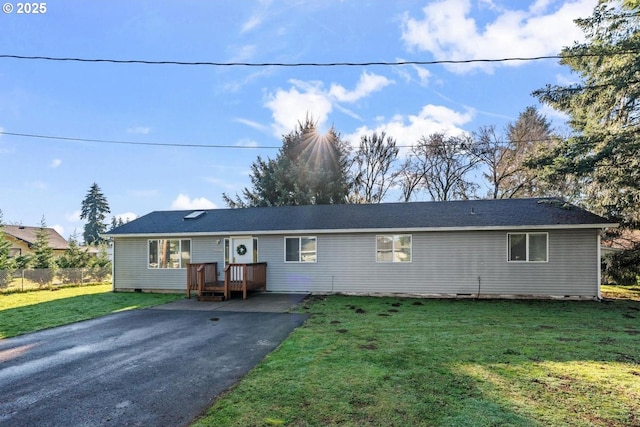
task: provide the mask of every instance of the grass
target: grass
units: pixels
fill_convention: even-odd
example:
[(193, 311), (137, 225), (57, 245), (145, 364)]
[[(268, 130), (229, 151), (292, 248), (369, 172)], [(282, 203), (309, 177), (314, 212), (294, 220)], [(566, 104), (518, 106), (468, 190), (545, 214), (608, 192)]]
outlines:
[(610, 287), (603, 294), (623, 298), (602, 302), (576, 301), (436, 300), (336, 296), (312, 298), (301, 310), (312, 316), (234, 388), (220, 398), (194, 426), (573, 426), (640, 426), (640, 290)]
[(183, 295), (169, 294), (125, 293), (113, 293), (111, 284), (78, 287), (66, 287), (53, 290), (45, 290), (6, 294), (0, 294), (0, 339), (97, 317), (114, 312), (153, 306), (185, 297)]

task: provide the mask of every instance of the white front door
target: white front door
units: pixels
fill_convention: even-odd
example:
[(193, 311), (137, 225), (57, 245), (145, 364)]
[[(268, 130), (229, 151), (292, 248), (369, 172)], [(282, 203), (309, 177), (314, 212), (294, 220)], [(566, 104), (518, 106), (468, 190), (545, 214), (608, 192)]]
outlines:
[(247, 264), (255, 262), (254, 257), (253, 243), (253, 239), (251, 236), (247, 237), (235, 237), (231, 238), (230, 252), (229, 257), (231, 263)]
[[(255, 262), (253, 246), (253, 238), (250, 236), (243, 236), (241, 237), (232, 237), (230, 241), (230, 250), (229, 259), (231, 264), (249, 264)], [(231, 271), (231, 281), (243, 281), (243, 269), (233, 268)]]

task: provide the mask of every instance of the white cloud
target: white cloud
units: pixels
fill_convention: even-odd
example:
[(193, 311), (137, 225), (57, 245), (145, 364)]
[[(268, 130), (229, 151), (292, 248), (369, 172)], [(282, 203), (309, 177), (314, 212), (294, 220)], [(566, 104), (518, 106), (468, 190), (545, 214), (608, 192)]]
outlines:
[(236, 190), (238, 187), (237, 183), (233, 183), (216, 177), (203, 177), (204, 181), (211, 184), (218, 186), (227, 190)]
[(58, 224), (54, 225), (50, 227), (52, 228), (56, 231), (62, 236), (64, 236), (64, 227)]
[(139, 134), (146, 135), (150, 133), (151, 129), (151, 128), (148, 127), (138, 126), (137, 127), (129, 128), (125, 131), (128, 133), (133, 134)]
[(248, 147), (257, 147), (258, 145), (259, 144), (255, 141), (247, 138), (243, 139), (242, 139), (236, 142), (235, 146)]
[(232, 52), (232, 56), (228, 60), (228, 62), (247, 62), (254, 57), (257, 47), (254, 45), (244, 45), (242, 46), (234, 46), (229, 48)]
[(65, 214), (65, 219), (69, 222), (80, 222), (81, 220), (80, 215), (81, 217), (81, 210), (76, 210), (71, 213), (69, 213)]
[(269, 130), (268, 126), (266, 126), (257, 122), (250, 120), (242, 118), (235, 118), (234, 121), (238, 123), (240, 123), (257, 130), (262, 131), (267, 131)]
[(295, 86), (287, 90), (280, 89), (270, 96), (265, 105), (272, 111), (272, 115), (275, 122), (273, 126), (274, 131), (277, 136), (287, 134), (295, 129), (299, 121), (303, 120), (307, 114), (313, 117), (317, 122), (319, 127), (322, 127), (326, 122), (333, 107), (328, 95), (322, 91), (321, 82), (314, 82), (311, 84), (295, 80), (291, 80), (290, 82)]
[(188, 195), (183, 194), (179, 194), (177, 198), (172, 202), (171, 208), (174, 209), (184, 210), (191, 209), (215, 209), (216, 205), (214, 203), (203, 197), (191, 199)]
[(569, 75), (565, 74), (557, 74), (556, 77), (556, 83), (561, 86), (566, 86), (575, 85), (581, 82), (578, 76), (573, 74)]
[(60, 166), (62, 162), (62, 160), (60, 159), (53, 159), (49, 166), (51, 167), (49, 168), (54, 168), (54, 169)]
[(48, 188), (48, 184), (45, 182), (41, 180), (37, 180), (33, 181), (30, 181), (26, 183), (27, 187), (38, 190), (45, 190)]
[(342, 86), (334, 83), (327, 91), (321, 81), (304, 81), (292, 79), (288, 82), (293, 86), (287, 90), (279, 89), (274, 93), (270, 94), (265, 104), (267, 108), (271, 110), (274, 121), (273, 128), (277, 137), (288, 133), (294, 130), (298, 123), (308, 115), (317, 121), (318, 127), (322, 128), (326, 123), (331, 112), (335, 108), (352, 117), (360, 118), (356, 113), (339, 105), (340, 102), (353, 103), (395, 82), (385, 77), (364, 71), (361, 75), (354, 89), (349, 90)]
[[(547, 0), (538, 0), (527, 10), (503, 10), (498, 12), (491, 7), (498, 14), (493, 21), (480, 28), (475, 19), (470, 17), (472, 6), (471, 0), (440, 0), (431, 3), (423, 8), (423, 17), (418, 19), (405, 15), (403, 21), (402, 38), (409, 49), (431, 52), (436, 60), (457, 60), (540, 56), (557, 54), (563, 46), (571, 45), (574, 41), (583, 39), (583, 34), (573, 22), (575, 18), (589, 16), (598, 0), (579, 0), (567, 1), (555, 10), (551, 10), (551, 2)], [(499, 64), (476, 63), (463, 65), (452, 65), (446, 66), (452, 71), (464, 73), (478, 68), (490, 73), (497, 66), (518, 66), (523, 62), (504, 62)]]
[(121, 214), (115, 215), (116, 220), (121, 220), (126, 223), (135, 219), (138, 218), (138, 215), (132, 212), (126, 212)]
[[(380, 133), (384, 132), (395, 139), (398, 145), (405, 146), (409, 146), (413, 145), (423, 136), (427, 136), (434, 133), (439, 133), (443, 132), (449, 135), (459, 135), (466, 132), (460, 127), (471, 121), (475, 114), (473, 110), (468, 110), (464, 112), (458, 112), (442, 106), (438, 106), (429, 104), (424, 106), (418, 114), (412, 115), (397, 115), (385, 122), (381, 122), (374, 128), (369, 128), (365, 126), (359, 128), (352, 134), (344, 136), (346, 140), (350, 141), (353, 146), (358, 146), (361, 136), (365, 135), (369, 135), (374, 132)], [(406, 153), (409, 149), (405, 147), (401, 149), (401, 153)]]
[(264, 17), (258, 14), (254, 14), (246, 21), (244, 23), (241, 28), (241, 33), (245, 33), (252, 30), (253, 29), (262, 23)]
[(365, 71), (360, 77), (355, 89), (353, 91), (349, 91), (342, 86), (337, 84), (332, 84), (328, 95), (340, 102), (346, 102), (351, 103), (363, 98), (376, 91), (380, 90), (386, 86), (394, 82), (383, 76), (368, 73)]
[(554, 123), (555, 126), (564, 126), (569, 121), (570, 117), (569, 115), (561, 111), (555, 109), (547, 104), (542, 104), (539, 108), (539, 112), (544, 116)]

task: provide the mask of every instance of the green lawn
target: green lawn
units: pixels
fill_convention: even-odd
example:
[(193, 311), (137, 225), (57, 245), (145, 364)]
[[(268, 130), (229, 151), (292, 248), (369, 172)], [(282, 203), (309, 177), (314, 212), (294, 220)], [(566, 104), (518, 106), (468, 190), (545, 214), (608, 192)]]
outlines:
[(66, 287), (55, 290), (43, 290), (20, 293), (0, 294), (0, 339), (61, 325), (88, 319), (115, 312), (152, 306), (183, 298), (185, 295), (168, 294), (112, 293), (110, 284), (79, 287)]
[[(640, 425), (640, 302), (628, 299), (608, 300), (604, 302), (577, 301), (433, 300), (332, 296), (313, 298), (300, 310), (313, 315), (232, 390), (218, 400), (195, 426), (491, 426), (621, 426)], [(620, 298), (629, 290), (608, 288)], [(640, 289), (630, 290), (639, 298)]]

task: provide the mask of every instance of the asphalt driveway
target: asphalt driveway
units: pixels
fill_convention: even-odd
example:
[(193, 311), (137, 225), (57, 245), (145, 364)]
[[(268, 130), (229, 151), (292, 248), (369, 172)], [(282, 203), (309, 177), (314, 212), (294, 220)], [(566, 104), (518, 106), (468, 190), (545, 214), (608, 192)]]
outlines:
[(186, 426), (209, 405), (217, 395), (228, 388), (249, 371), (306, 319), (305, 315), (254, 311), (245, 303), (240, 311), (225, 311), (210, 304), (188, 301), (183, 307), (171, 306), (124, 312), (18, 337), (0, 340), (0, 426)]

